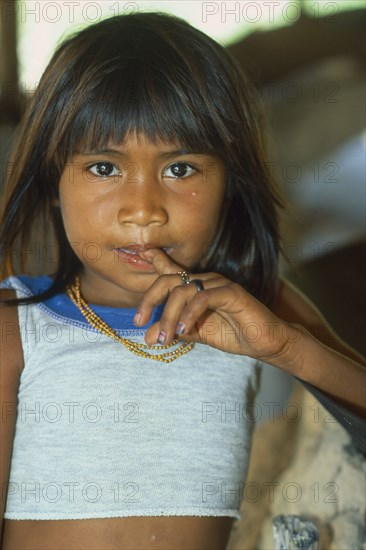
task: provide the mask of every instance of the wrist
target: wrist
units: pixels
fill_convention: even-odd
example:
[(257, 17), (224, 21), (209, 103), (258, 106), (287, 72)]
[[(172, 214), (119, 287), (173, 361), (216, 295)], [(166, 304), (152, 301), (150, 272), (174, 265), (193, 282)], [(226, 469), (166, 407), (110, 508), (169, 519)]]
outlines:
[(311, 335), (302, 325), (295, 323), (286, 323), (282, 330), (283, 339), (281, 343), (280, 348), (275, 354), (269, 357), (261, 359), (263, 361), (281, 369), (293, 376), (299, 376), (303, 368), (304, 360), (303, 350), (306, 348), (306, 344), (312, 339)]

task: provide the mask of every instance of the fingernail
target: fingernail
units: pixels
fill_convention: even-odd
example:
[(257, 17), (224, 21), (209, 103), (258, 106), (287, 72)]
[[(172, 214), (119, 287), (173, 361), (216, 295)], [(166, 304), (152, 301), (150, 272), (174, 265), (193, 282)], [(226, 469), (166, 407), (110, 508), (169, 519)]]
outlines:
[(176, 334), (178, 334), (180, 335), (184, 333), (185, 329), (186, 328), (184, 323), (179, 322), (176, 327)]
[(159, 333), (158, 342), (158, 343), (163, 344), (165, 343), (166, 339), (166, 333), (162, 331)]
[(140, 322), (141, 318), (141, 313), (137, 311), (134, 317), (134, 323), (137, 324)]

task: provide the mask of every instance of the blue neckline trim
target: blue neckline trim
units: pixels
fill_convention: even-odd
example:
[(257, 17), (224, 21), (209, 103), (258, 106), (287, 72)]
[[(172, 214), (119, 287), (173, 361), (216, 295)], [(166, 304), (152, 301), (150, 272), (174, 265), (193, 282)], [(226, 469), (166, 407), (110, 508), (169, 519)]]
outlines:
[[(136, 333), (140, 331), (144, 332), (154, 323), (160, 319), (164, 308), (164, 303), (155, 307), (149, 322), (140, 329), (133, 323), (133, 319), (136, 312), (136, 308), (118, 308), (106, 306), (102, 306), (90, 303), (90, 307), (108, 324), (116, 330), (134, 330)], [(85, 318), (66, 294), (62, 292), (40, 303), (54, 313), (61, 316), (79, 323), (87, 324)], [(31, 295), (35, 295), (45, 291), (52, 285), (52, 278), (46, 275), (40, 276), (19, 275), (18, 278), (23, 285), (29, 290)]]

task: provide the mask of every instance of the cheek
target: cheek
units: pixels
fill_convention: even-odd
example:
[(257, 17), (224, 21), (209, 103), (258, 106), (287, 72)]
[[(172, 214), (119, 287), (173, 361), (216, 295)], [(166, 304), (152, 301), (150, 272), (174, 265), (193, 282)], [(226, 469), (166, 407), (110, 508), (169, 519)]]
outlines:
[(85, 215), (85, 210), (74, 202), (68, 201), (66, 196), (60, 193), (60, 212), (65, 232), (69, 242), (80, 242), (85, 240), (85, 235), (90, 234), (90, 230), (88, 216)]
[(224, 194), (220, 192), (219, 196), (209, 197), (202, 206), (201, 213), (202, 223), (207, 227), (207, 232), (211, 235), (215, 235), (218, 228), (222, 219), (224, 212)]
[(60, 210), (64, 225), (67, 234), (71, 233), (87, 237), (96, 233), (100, 233), (103, 228), (107, 226), (107, 220), (111, 207), (111, 201), (103, 201), (103, 202), (85, 198), (86, 193), (82, 191), (78, 192), (78, 188), (71, 189), (61, 180), (59, 188), (59, 202)]
[(221, 232), (225, 215), (225, 210), (226, 210), (224, 201), (223, 200), (211, 205), (206, 209), (204, 217), (206, 218), (206, 233), (205, 238), (206, 248), (209, 248), (215, 241), (219, 233)]
[(207, 246), (214, 241), (217, 232), (219, 228), (222, 217), (222, 206), (220, 202), (211, 203), (206, 201), (204, 204), (195, 204), (191, 206), (190, 215), (183, 217), (181, 222), (185, 232), (190, 239), (193, 247), (201, 249), (202, 245)]

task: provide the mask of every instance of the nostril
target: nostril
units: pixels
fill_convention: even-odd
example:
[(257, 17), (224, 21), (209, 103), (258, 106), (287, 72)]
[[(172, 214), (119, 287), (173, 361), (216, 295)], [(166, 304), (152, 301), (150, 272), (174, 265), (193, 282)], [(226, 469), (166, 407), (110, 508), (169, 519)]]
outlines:
[(131, 204), (124, 203), (119, 210), (118, 215), (118, 221), (122, 224), (134, 224), (142, 226), (153, 224), (164, 224), (168, 219), (168, 213), (163, 205), (150, 202), (133, 200), (132, 198)]

